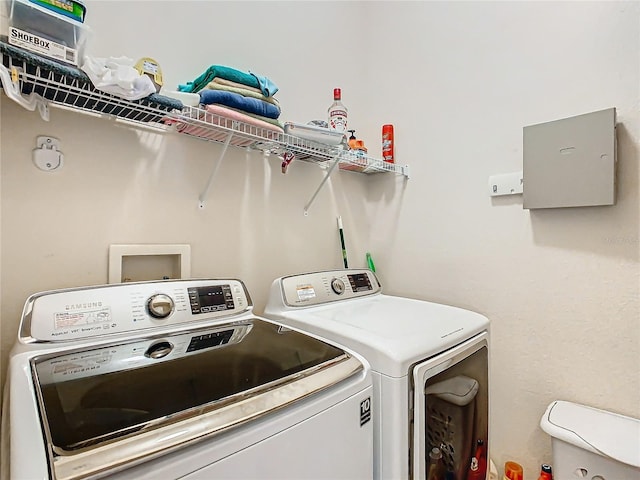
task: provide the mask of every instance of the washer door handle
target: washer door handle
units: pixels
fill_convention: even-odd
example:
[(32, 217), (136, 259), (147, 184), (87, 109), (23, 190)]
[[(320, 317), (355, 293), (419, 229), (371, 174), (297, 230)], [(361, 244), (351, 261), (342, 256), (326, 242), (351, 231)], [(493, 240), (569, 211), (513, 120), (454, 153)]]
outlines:
[(156, 359), (162, 358), (169, 354), (173, 350), (173, 346), (170, 342), (166, 341), (161, 341), (154, 344), (149, 347), (146, 351), (144, 355), (149, 358)]

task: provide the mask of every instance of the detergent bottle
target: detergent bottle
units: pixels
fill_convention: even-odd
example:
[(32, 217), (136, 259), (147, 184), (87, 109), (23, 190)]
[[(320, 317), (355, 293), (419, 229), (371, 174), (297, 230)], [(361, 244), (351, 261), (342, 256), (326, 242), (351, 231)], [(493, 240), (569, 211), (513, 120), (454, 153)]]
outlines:
[(355, 130), (347, 130), (351, 134), (348, 140), (349, 149), (355, 151), (355, 153), (361, 156), (367, 153), (367, 149), (365, 145), (363, 140), (357, 139), (355, 135)]
[(350, 149), (356, 149), (357, 147), (356, 143), (357, 141), (355, 134), (355, 130), (348, 130), (349, 133), (350, 131), (350, 135), (348, 139), (348, 144)]
[(429, 453), (429, 466), (428, 471), (427, 480), (445, 480), (445, 471), (446, 471), (441, 450), (435, 446)]

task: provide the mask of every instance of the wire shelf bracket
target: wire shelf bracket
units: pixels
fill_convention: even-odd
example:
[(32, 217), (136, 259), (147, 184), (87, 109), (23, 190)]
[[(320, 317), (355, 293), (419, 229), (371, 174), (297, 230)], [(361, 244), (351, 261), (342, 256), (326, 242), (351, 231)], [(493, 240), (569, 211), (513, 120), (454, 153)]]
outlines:
[(323, 179), (310, 199), (305, 206), (303, 212), (304, 216), (308, 216), (309, 209), (315, 200), (318, 194), (328, 180), (331, 174), (335, 168), (338, 164), (340, 159), (340, 154), (336, 154), (331, 162), (332, 162)]
[(207, 197), (211, 187), (213, 181), (216, 175), (218, 169), (225, 155), (229, 145), (233, 136), (233, 132), (228, 133), (218, 160), (213, 169), (209, 177), (205, 188), (202, 192), (199, 197), (199, 208), (204, 210), (206, 197)]
[(19, 75), (18, 70), (13, 67), (11, 73), (4, 65), (0, 64), (0, 80), (7, 96), (24, 108), (32, 112), (37, 109), (43, 121), (49, 121), (49, 114), (48, 101), (35, 92), (28, 95), (23, 95), (20, 90), (19, 81), (18, 83)]

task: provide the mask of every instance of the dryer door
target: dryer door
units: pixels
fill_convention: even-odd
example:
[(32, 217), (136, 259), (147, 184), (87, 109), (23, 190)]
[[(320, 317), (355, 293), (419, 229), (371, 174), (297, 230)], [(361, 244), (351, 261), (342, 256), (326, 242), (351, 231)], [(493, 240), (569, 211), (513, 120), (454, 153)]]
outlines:
[[(484, 332), (416, 366), (413, 370), (413, 399), (411, 460), (413, 479), (426, 479), (431, 469), (440, 470), (439, 478), (443, 478), (447, 471), (453, 472), (455, 479), (466, 479), (474, 456), (479, 449), (481, 456), (473, 467), (486, 470), (488, 433), (488, 386), (489, 380), (488, 361), (489, 335)], [(435, 452), (430, 462), (430, 452), (437, 448)], [(483, 473), (476, 478), (486, 478)]]

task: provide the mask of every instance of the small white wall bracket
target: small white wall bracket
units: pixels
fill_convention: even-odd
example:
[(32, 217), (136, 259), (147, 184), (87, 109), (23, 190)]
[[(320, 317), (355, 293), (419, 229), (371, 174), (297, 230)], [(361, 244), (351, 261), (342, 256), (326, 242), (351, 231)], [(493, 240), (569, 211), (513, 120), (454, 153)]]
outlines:
[(523, 172), (513, 172), (513, 173), (494, 175), (490, 176), (488, 184), (490, 196), (519, 195), (523, 194)]
[(64, 156), (60, 151), (60, 141), (56, 138), (44, 136), (38, 136), (36, 142), (37, 148), (32, 151), (33, 161), (36, 167), (43, 171), (51, 172), (60, 169), (63, 165)]

